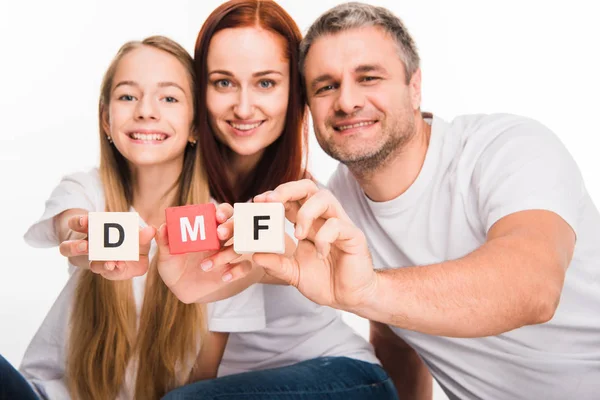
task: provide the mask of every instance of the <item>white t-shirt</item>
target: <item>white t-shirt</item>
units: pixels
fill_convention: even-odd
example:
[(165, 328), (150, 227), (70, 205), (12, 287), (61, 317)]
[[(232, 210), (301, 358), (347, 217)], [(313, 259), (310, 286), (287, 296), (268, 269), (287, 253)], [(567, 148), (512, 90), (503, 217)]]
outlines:
[[(264, 294), (264, 310), (266, 321), (266, 328), (259, 327), (252, 322), (252, 313), (248, 314), (249, 320), (243, 324), (253, 329), (228, 330), (231, 332), (219, 370), (218, 375), (223, 376), (241, 372), (280, 367), (319, 357), (339, 356), (348, 357), (372, 363), (379, 364), (371, 345), (342, 320), (341, 313), (331, 308), (317, 305), (300, 294), (296, 288), (288, 286), (255, 284), (251, 288)], [(26, 242), (38, 247), (57, 246), (58, 240), (53, 227), (52, 217), (67, 209), (79, 208), (89, 210), (102, 210), (104, 206), (104, 195), (97, 169), (86, 173), (77, 173), (63, 178), (46, 203), (46, 210), (40, 220), (29, 229), (25, 236)], [(293, 226), (286, 220), (286, 230), (293, 239)], [(212, 318), (212, 323), (217, 323), (219, 319)], [(70, 265), (70, 271), (78, 269)], [(245, 314), (244, 309), (239, 309)]]
[[(20, 371), (42, 397), (50, 399), (69, 399), (68, 390), (64, 379), (68, 336), (68, 324), (74, 293), (81, 270), (70, 265), (70, 277), (27, 349), (20, 367)], [(45, 212), (38, 222), (31, 226), (25, 235), (26, 243), (36, 247), (58, 246), (59, 242), (53, 224), (53, 217), (65, 210), (75, 208), (85, 209), (89, 211), (104, 211), (104, 197), (101, 182), (96, 169), (88, 173), (80, 173), (65, 177), (47, 200)], [(207, 321), (209, 330), (215, 332), (242, 332), (263, 329), (266, 325), (264, 297), (262, 287), (255, 285), (230, 298), (207, 304)], [(130, 362), (126, 374), (125, 382), (117, 399), (128, 399), (133, 398), (135, 383), (135, 371), (134, 362)], [(146, 280), (146, 274), (132, 279), (133, 291), (139, 320), (143, 299)], [(156, 244), (153, 239), (150, 252), (150, 258), (156, 253)], [(141, 221), (141, 227), (145, 226), (145, 222)]]
[(432, 121), (431, 139), (424, 164), (416, 180), (405, 193), (388, 202), (374, 202), (367, 198), (347, 167), (340, 165), (328, 184), (356, 225), (366, 234), (376, 268), (384, 269), (431, 264), (463, 257), (482, 245), (491, 226), (505, 215), (528, 209), (550, 210), (561, 216), (575, 231), (577, 238), (573, 259), (568, 269), (560, 303), (553, 319), (547, 323), (525, 327), (491, 337), (461, 339), (428, 335), (393, 327), (391, 328), (418, 352), (451, 399), (600, 399), (600, 215), (588, 195), (576, 163), (557, 137), (545, 127), (535, 121), (511, 115), (471, 115), (459, 117), (448, 123), (436, 117)]

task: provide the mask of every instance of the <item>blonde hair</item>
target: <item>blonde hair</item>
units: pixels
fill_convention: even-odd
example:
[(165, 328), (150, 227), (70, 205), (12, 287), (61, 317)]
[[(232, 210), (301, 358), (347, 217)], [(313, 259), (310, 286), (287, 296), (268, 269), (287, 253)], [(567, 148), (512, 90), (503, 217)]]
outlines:
[[(158, 399), (168, 391), (186, 382), (206, 329), (204, 306), (197, 304), (184, 304), (175, 297), (160, 278), (154, 262), (150, 262), (139, 327), (136, 327), (136, 310), (131, 281), (110, 281), (87, 270), (82, 270), (76, 291), (71, 316), (66, 372), (69, 389), (73, 398), (84, 400), (92, 399), (107, 400), (116, 398), (124, 382), (128, 364), (132, 360), (136, 366), (135, 398), (146, 400)], [(105, 130), (114, 76), (121, 59), (134, 49), (149, 46), (163, 51), (177, 58), (189, 73), (190, 89), (196, 105), (193, 60), (186, 50), (170, 39), (160, 36), (153, 36), (142, 41), (129, 42), (121, 47), (105, 74), (102, 84), (99, 104), (100, 132), (100, 174), (105, 194), (106, 212), (129, 211), (132, 203), (132, 179), (125, 159), (109, 141)], [(196, 147), (186, 146), (181, 174), (173, 189), (177, 190), (173, 206), (205, 203), (209, 202), (209, 192), (200, 152)]]

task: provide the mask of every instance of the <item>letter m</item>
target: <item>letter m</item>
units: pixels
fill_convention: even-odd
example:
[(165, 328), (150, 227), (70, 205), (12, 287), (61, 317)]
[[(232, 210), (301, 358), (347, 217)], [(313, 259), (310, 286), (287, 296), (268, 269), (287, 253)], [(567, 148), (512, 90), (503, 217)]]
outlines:
[(206, 238), (204, 220), (204, 216), (200, 215), (195, 217), (193, 229), (187, 216), (180, 218), (180, 222), (181, 234), (182, 242), (188, 242), (188, 234), (191, 241), (196, 241), (200, 231), (200, 240), (205, 240)]

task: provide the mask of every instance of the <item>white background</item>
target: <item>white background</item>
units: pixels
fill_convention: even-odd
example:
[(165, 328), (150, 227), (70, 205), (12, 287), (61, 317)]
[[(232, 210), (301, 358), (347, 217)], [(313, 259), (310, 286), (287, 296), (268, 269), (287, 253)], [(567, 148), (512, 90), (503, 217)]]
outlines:
[[(194, 0), (184, 1), (65, 1), (1, 1), (0, 6), (0, 148), (0, 243), (2, 254), (0, 281), (0, 353), (15, 365), (19, 363), (29, 341), (67, 278), (66, 264), (56, 249), (31, 249), (22, 241), (23, 233), (42, 213), (45, 200), (62, 175), (96, 165), (98, 158), (97, 103), (101, 78), (111, 59), (123, 42), (160, 33), (178, 41), (191, 53), (202, 22), (219, 1)], [(416, 41), (422, 58), (423, 84), (423, 110), (431, 111), (446, 119), (465, 113), (511, 112), (539, 119), (557, 133), (575, 158), (583, 173), (587, 187), (596, 203), (600, 203), (600, 158), (597, 150), (599, 130), (594, 120), (600, 107), (600, 63), (597, 56), (600, 45), (600, 27), (595, 18), (599, 15), (597, 2), (589, 0), (556, 1), (540, 0), (466, 1), (421, 0), (408, 2), (379, 0), (370, 2), (390, 8), (403, 19)], [(303, 32), (318, 15), (340, 1), (285, 0), (279, 2), (296, 20)], [(311, 162), (313, 175), (326, 182), (336, 164), (323, 153), (311, 136)], [(363, 334), (367, 335), (367, 324), (356, 317), (346, 316), (349, 323)], [(436, 389), (437, 400), (445, 397)]]

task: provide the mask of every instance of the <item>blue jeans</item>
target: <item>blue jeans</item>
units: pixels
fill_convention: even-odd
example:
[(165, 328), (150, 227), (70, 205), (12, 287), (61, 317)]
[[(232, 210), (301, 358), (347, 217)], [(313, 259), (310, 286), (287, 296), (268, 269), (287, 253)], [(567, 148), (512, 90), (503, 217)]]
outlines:
[(166, 395), (162, 400), (190, 400), (194, 399), (211, 400), (241, 399), (248, 400), (266, 399), (273, 400), (318, 400), (322, 399), (335, 400), (377, 400), (398, 399), (394, 385), (384, 370), (377, 365), (344, 357), (326, 357), (309, 360), (290, 366), (266, 370), (252, 371), (194, 383), (175, 389)]
[(39, 398), (25, 379), (5, 358), (0, 355), (0, 400), (10, 400), (14, 399), (25, 400), (39, 400)]

